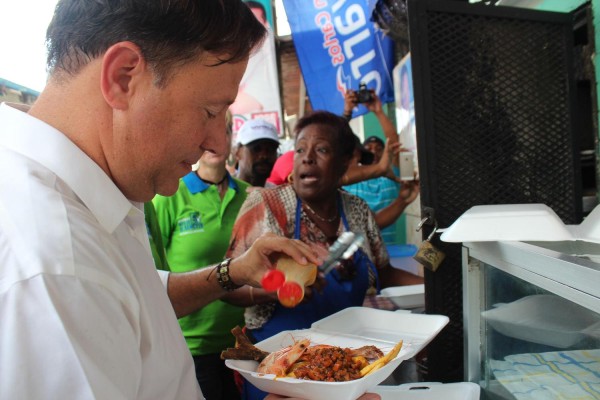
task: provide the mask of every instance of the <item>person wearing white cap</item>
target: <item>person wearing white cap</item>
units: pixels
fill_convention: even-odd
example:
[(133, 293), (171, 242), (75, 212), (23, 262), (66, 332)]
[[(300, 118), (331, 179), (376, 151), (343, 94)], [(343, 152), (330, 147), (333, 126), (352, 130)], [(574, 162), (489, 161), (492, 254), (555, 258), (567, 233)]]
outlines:
[(266, 180), (270, 174), (277, 157), (277, 150), (279, 146), (279, 141), (277, 129), (274, 125), (262, 119), (247, 120), (237, 133), (235, 155), (238, 166), (237, 178), (249, 183), (253, 186), (264, 187)]

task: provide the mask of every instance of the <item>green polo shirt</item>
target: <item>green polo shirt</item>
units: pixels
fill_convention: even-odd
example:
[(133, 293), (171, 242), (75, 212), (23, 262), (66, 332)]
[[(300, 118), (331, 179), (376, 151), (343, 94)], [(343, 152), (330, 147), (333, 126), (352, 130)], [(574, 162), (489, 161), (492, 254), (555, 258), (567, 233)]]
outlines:
[[(216, 186), (205, 183), (193, 172), (181, 178), (178, 190), (173, 196), (167, 197), (158, 195), (153, 199), (162, 240), (165, 246), (168, 264), (171, 272), (185, 272), (213, 265), (223, 260), (228, 247), (234, 222), (247, 194), (246, 190), (250, 185), (228, 175), (228, 189), (222, 200)], [(234, 345), (234, 338), (230, 331), (235, 325), (244, 325), (243, 308), (230, 305), (217, 299), (198, 311), (178, 319), (189, 348), (193, 355), (214, 354)]]
[(144, 205), (145, 218), (148, 236), (153, 258), (157, 269), (169, 271), (168, 263), (167, 263), (165, 250), (163, 245), (160, 231), (154, 206), (152, 202), (146, 202)]

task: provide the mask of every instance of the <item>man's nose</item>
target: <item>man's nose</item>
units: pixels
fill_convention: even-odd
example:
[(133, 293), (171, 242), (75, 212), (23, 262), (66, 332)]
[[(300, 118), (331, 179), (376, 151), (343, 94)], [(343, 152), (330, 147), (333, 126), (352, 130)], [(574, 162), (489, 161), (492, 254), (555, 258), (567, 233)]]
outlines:
[(268, 157), (268, 150), (262, 146), (257, 149), (257, 158), (262, 159), (264, 159)]
[(224, 118), (216, 118), (213, 123), (209, 124), (207, 127), (207, 132), (205, 140), (201, 147), (212, 150), (217, 154), (229, 154), (228, 142), (226, 136), (226, 122)]
[(270, 148), (267, 146), (261, 146), (257, 149), (256, 153), (259, 158), (263, 159), (267, 159), (271, 157), (272, 156), (272, 152)]

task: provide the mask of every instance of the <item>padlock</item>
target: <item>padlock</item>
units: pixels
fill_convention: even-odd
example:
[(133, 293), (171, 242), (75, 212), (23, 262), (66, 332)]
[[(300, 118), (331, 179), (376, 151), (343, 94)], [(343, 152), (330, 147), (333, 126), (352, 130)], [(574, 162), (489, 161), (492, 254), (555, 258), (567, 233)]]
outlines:
[[(433, 245), (431, 241), (438, 228), (437, 222), (436, 220), (434, 228), (428, 237), (421, 244), (417, 252), (413, 257), (414, 259), (426, 268), (434, 272), (436, 271), (444, 259), (446, 254), (440, 250)], [(422, 220), (417, 229), (418, 232), (424, 223), (428, 218)]]

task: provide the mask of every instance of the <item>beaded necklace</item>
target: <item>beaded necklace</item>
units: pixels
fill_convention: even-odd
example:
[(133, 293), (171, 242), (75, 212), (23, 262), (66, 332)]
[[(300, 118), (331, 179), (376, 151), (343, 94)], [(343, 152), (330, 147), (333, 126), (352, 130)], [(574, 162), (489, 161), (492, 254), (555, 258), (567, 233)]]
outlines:
[(329, 223), (334, 222), (338, 215), (337, 208), (334, 216), (330, 218), (325, 218), (316, 213), (306, 202), (301, 203), (316, 217), (323, 222), (325, 222)]

